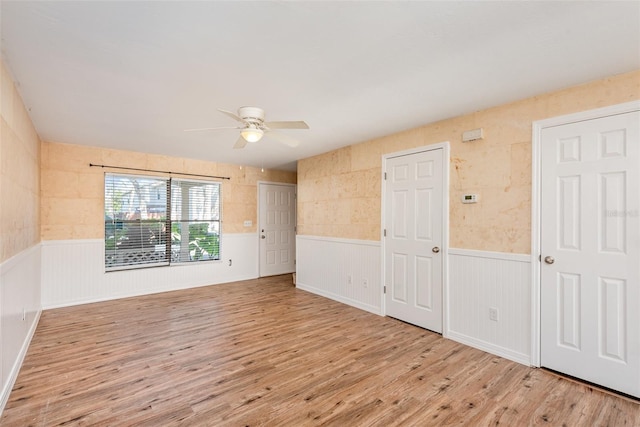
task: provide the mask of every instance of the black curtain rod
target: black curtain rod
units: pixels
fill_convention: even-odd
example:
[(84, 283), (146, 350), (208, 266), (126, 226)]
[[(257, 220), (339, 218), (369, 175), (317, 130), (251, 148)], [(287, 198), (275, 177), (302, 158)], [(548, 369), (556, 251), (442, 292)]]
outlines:
[(89, 166), (92, 167), (97, 167), (114, 169), (129, 170), (147, 172), (154, 172), (159, 173), (180, 175), (200, 177), (213, 178), (218, 179), (229, 180), (232, 178), (228, 177), (216, 176), (197, 174), (166, 171), (155, 170), (125, 167), (121, 167), (105, 165), (94, 164), (90, 163)]

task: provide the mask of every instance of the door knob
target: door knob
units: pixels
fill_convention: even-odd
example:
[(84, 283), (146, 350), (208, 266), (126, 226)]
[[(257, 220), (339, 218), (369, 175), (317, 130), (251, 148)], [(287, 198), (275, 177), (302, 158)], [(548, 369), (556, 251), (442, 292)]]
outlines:
[(267, 237), (265, 235), (261, 235), (261, 239), (265, 239)]
[(440, 248), (436, 246), (434, 248), (433, 246), (432, 252), (434, 253), (438, 253), (440, 252)]
[(554, 258), (550, 256), (546, 256), (544, 259), (545, 263), (549, 264), (553, 264), (555, 261), (555, 259)]

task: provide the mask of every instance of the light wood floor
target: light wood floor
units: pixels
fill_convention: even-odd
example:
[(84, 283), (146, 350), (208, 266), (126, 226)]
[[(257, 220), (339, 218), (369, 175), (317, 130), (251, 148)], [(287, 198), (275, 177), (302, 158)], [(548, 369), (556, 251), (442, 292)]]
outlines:
[(289, 275), (46, 311), (45, 310), (1, 420), (1, 426), (53, 426), (57, 425), (138, 426), (294, 426), (317, 425), (351, 426), (438, 425), (467, 425), (640, 426), (640, 406), (637, 402), (608, 394), (538, 369), (533, 369), (448, 340), (438, 335), (390, 318), (377, 316), (294, 288)]

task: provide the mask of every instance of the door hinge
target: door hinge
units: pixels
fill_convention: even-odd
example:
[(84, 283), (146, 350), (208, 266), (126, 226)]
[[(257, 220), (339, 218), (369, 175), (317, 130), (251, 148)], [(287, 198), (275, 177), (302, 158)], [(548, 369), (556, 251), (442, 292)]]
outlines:
[(386, 286), (383, 286), (383, 293), (386, 294)]
[(384, 229), (383, 232), (383, 236), (386, 237), (387, 233), (386, 229)]
[(384, 172), (384, 180), (387, 180), (387, 174), (388, 173)]

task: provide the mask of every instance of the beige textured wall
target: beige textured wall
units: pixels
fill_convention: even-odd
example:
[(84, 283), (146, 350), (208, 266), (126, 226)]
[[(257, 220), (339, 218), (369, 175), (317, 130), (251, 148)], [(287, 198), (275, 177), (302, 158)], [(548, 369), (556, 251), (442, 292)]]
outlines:
[(0, 262), (5, 260), (40, 242), (40, 209), (39, 205), (40, 181), (39, 169), (40, 157), (40, 141), (10, 74), (3, 63), (0, 63), (1, 84), (0, 91), (1, 104), (0, 109), (1, 122), (0, 137)]
[[(298, 166), (298, 230), (300, 234), (370, 240), (380, 240), (381, 155), (445, 141), (451, 142), (450, 183), (450, 247), (516, 253), (529, 253), (531, 226), (531, 141), (533, 121), (640, 99), (640, 70), (528, 99), (431, 124), (415, 129), (369, 141), (299, 161)], [(461, 143), (462, 132), (480, 127), (484, 129), (485, 138), (481, 142)], [(461, 195), (470, 192), (480, 194), (480, 203), (465, 205), (460, 202)]]
[[(259, 169), (204, 161), (101, 148), (60, 143), (42, 142), (41, 178), (41, 206), (42, 216), (41, 239), (46, 240), (89, 239), (104, 238), (104, 173), (108, 171), (120, 173), (137, 173), (119, 170), (90, 167), (88, 163), (188, 173), (223, 176), (230, 176), (231, 180), (223, 180), (222, 195), (223, 232), (232, 233), (255, 232), (257, 228), (257, 181), (266, 181), (296, 183), (296, 176), (294, 172), (267, 170), (263, 172)], [(244, 220), (253, 220), (253, 227), (243, 227)]]

